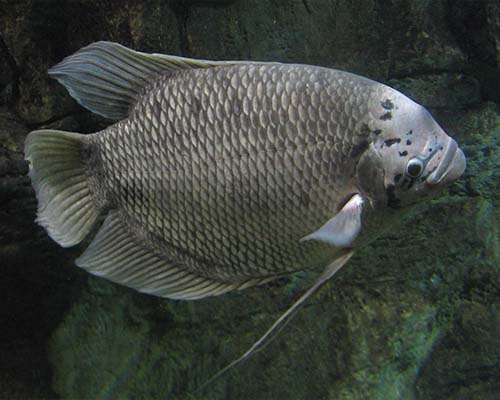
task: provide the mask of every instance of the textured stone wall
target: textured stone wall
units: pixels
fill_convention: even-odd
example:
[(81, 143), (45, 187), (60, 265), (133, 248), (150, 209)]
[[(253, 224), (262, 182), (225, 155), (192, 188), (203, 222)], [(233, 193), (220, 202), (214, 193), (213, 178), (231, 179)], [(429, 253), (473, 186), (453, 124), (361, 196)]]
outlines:
[(83, 273), (72, 262), (84, 247), (62, 250), (34, 222), (36, 204), (22, 153), (24, 138), (30, 130), (46, 127), (89, 133), (107, 126), (108, 122), (81, 109), (46, 72), (47, 68), (91, 41), (112, 40), (137, 49), (203, 58), (294, 61), (344, 69), (388, 83), (429, 108), (440, 124), (461, 143), (469, 160), (465, 176), (439, 199), (414, 212), (395, 229), (362, 252), (308, 304), (283, 333), (262, 352), (192, 398), (221, 399), (497, 399), (500, 388), (500, 202), (500, 5), (498, 1), (395, 0), (252, 0), (145, 0), (44, 0), (0, 1), (0, 272), (0, 338), (0, 397), (123, 398), (180, 398), (246, 350), (314, 277), (300, 273), (276, 284), (198, 302), (175, 302), (145, 296)]

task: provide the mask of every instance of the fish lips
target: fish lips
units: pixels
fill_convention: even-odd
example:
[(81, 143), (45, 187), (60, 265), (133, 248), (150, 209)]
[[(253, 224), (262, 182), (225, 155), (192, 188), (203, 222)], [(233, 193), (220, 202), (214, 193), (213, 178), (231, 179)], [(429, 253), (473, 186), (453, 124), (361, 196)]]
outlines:
[(445, 186), (457, 180), (464, 173), (466, 166), (466, 159), (464, 153), (458, 146), (455, 140), (450, 137), (449, 139), (442, 158), (436, 169), (428, 176), (425, 182), (428, 187), (432, 188), (438, 186)]

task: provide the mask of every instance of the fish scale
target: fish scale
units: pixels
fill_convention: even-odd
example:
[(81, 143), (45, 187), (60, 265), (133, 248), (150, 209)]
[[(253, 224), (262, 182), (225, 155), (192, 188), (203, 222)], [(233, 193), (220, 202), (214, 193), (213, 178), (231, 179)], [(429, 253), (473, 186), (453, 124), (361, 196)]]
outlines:
[[(335, 81), (329, 80), (319, 72), (311, 73), (310, 69), (278, 65), (251, 65), (181, 71), (164, 78), (134, 107), (128, 120), (119, 123), (115, 129), (93, 135), (91, 141), (99, 155), (103, 176), (98, 189), (124, 212), (133, 229), (145, 229), (156, 237), (160, 248), (167, 243), (179, 250), (189, 249), (190, 254), (204, 263), (188, 263), (191, 268), (206, 276), (213, 276), (211, 265), (217, 264), (225, 280), (264, 276), (299, 269), (312, 260), (317, 246), (313, 244), (298, 244), (298, 240), (323, 222), (338, 202), (339, 169), (356, 140), (351, 136), (344, 135), (350, 122), (334, 119), (338, 108), (335, 104)], [(230, 196), (234, 185), (243, 188), (246, 195)], [(325, 100), (317, 112), (312, 106), (314, 97)], [(135, 179), (119, 177), (124, 171), (132, 171)], [(276, 124), (282, 115), (287, 117), (285, 127)], [(157, 156), (146, 150), (152, 148), (161, 149)], [(234, 243), (246, 251), (234, 253)], [(121, 151), (116, 151), (118, 141), (125, 148)], [(144, 192), (149, 193), (149, 203), (145, 203)], [(327, 182), (338, 182), (335, 187)], [(201, 110), (194, 104), (203, 104)], [(263, 109), (264, 104), (273, 108)]]

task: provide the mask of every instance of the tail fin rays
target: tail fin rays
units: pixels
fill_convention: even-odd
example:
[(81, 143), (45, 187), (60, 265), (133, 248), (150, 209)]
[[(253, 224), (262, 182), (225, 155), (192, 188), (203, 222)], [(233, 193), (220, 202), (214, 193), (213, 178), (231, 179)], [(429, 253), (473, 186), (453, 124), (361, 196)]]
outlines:
[(30, 175), (38, 201), (37, 222), (45, 228), (52, 239), (64, 247), (76, 245), (84, 239), (92, 229), (100, 213), (87, 179), (86, 169), (82, 157), (85, 136), (76, 133), (52, 130), (38, 130), (30, 133), (26, 139), (25, 148), (25, 157), (30, 163)]

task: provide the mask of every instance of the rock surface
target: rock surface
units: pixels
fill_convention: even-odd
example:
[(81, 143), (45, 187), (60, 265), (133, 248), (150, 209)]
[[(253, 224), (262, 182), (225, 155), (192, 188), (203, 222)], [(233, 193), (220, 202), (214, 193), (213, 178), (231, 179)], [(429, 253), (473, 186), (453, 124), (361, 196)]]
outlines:
[(88, 133), (105, 127), (107, 122), (79, 108), (59, 84), (48, 79), (46, 68), (84, 45), (97, 40), (114, 40), (137, 49), (211, 59), (249, 59), (291, 61), (341, 68), (388, 83), (429, 108), (440, 124), (460, 142), (468, 158), (467, 174), (444, 195), (402, 221), (400, 226), (357, 255), (351, 264), (317, 295), (270, 346), (193, 398), (214, 399), (497, 399), (500, 391), (500, 89), (500, 5), (497, 1), (359, 0), (354, 1), (146, 0), (74, 0), (69, 2), (26, 0), (2, 3), (0, 17), (0, 233), (1, 301), (0, 398), (181, 398), (245, 350), (300, 293), (312, 276), (299, 275), (274, 285), (193, 303), (168, 301), (145, 296), (86, 274), (72, 264), (84, 247), (62, 250), (34, 223), (36, 204), (22, 153), (27, 132), (42, 126)]

